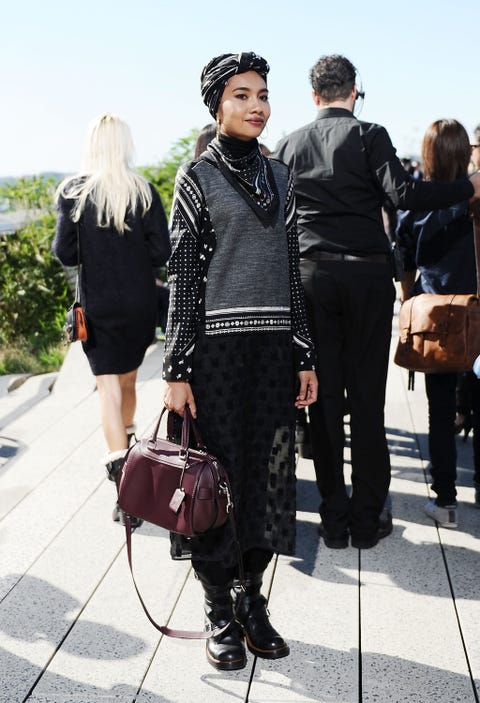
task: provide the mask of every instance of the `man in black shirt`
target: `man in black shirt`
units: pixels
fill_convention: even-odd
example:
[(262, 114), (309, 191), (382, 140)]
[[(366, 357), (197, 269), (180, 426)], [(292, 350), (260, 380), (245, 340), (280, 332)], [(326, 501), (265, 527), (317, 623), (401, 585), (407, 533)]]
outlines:
[[(313, 98), (318, 110), (317, 119), (281, 140), (272, 156), (286, 162), (294, 172), (302, 275), (311, 327), (316, 345), (320, 400), (309, 408), (312, 447), (318, 488), (321, 495), (321, 532), (327, 547), (346, 548), (350, 532), (352, 547), (372, 548), (389, 530), (379, 531), (379, 518), (387, 496), (390, 479), (390, 462), (384, 427), (384, 404), (395, 289), (393, 285), (389, 242), (383, 227), (381, 208), (384, 202), (396, 208), (419, 210), (439, 209), (480, 194), (480, 175), (448, 183), (431, 183), (412, 179), (401, 165), (387, 132), (382, 126), (357, 120), (352, 112), (359, 93), (355, 83), (356, 69), (345, 56), (323, 56), (311, 70)], [(350, 414), (352, 493), (349, 499), (345, 486), (343, 468), (345, 398)]]

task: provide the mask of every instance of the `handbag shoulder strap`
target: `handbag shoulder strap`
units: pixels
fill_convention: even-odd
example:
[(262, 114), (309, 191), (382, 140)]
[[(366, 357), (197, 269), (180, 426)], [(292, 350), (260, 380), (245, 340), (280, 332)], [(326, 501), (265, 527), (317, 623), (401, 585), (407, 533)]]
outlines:
[[(151, 615), (143, 599), (136, 582), (133, 570), (132, 555), (132, 545), (131, 538), (132, 530), (129, 516), (125, 515), (126, 542), (128, 561), (135, 589), (146, 616), (154, 627), (163, 634), (169, 637), (185, 639), (206, 639), (217, 636), (226, 630), (234, 620), (230, 621), (224, 626), (207, 631), (194, 631), (173, 629), (165, 625), (159, 625)], [(237, 557), (239, 557), (240, 579), (242, 586), (244, 581), (243, 570), (243, 564), (241, 564), (241, 554), (239, 550)], [(236, 528), (232, 510), (230, 513), (230, 521), (235, 538), (236, 536)], [(238, 540), (235, 541), (238, 546)]]

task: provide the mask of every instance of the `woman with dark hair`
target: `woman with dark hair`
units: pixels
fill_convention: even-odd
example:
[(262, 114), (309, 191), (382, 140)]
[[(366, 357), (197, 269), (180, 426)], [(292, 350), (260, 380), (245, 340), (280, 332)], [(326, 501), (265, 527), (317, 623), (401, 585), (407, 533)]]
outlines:
[[(418, 213), (407, 212), (400, 214), (397, 229), (398, 245), (403, 254), (405, 273), (401, 288), (404, 298), (423, 293), (450, 294), (465, 294), (476, 293), (476, 275), (473, 227), (466, 201), (438, 211)], [(456, 494), (456, 459), (455, 426), (457, 373), (435, 373), (425, 375), (426, 391), (428, 400), (430, 469), (433, 491), (437, 497), (427, 502), (424, 512), (441, 526), (454, 528), (458, 526)], [(442, 119), (431, 124), (425, 134), (422, 147), (422, 160), (426, 178), (432, 181), (447, 181), (466, 177), (471, 154), (471, 149), (467, 132), (460, 123), (452, 119)], [(480, 384), (476, 378), (472, 385), (472, 403), (473, 409), (475, 484), (480, 489), (480, 452), (476, 451), (476, 444), (480, 436)], [(417, 269), (419, 274), (415, 281)]]
[(196, 141), (194, 153), (194, 159), (196, 159), (203, 153), (210, 142), (215, 138), (216, 134), (216, 123), (210, 123), (202, 128), (199, 133)]
[[(261, 595), (262, 576), (274, 553), (293, 554), (295, 545), (295, 502), (294, 439), (295, 407), (306, 407), (316, 400), (317, 382), (313, 366), (314, 351), (307, 325), (300, 275), (292, 178), (285, 164), (264, 158), (257, 143), (270, 115), (266, 78), (269, 68), (265, 60), (252, 52), (218, 55), (204, 67), (201, 78), (202, 97), (217, 124), (217, 136), (199, 158), (183, 166), (177, 174), (172, 212), (172, 255), (168, 266), (171, 295), (165, 350), (166, 407), (182, 415), (186, 404), (196, 419), (208, 450), (217, 455), (229, 474), (232, 483), (238, 538), (243, 556), (246, 582), (233, 601), (232, 587), (237, 576), (235, 540), (229, 525), (191, 540), (192, 564), (205, 592), (206, 629), (229, 625), (222, 633), (207, 640), (207, 659), (216, 669), (239, 669), (246, 665), (244, 637), (250, 651), (262, 658), (275, 659), (289, 655), (288, 645), (269, 622), (265, 596)], [(295, 368), (298, 376), (295, 394)]]

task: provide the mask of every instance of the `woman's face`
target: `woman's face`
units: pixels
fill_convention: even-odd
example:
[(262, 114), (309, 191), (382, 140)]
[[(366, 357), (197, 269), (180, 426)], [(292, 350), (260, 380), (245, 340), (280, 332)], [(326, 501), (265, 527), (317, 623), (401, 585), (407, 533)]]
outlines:
[(255, 70), (244, 73), (238, 74), (229, 79), (224, 90), (217, 115), (217, 119), (220, 123), (220, 132), (225, 135), (238, 138), (246, 141), (260, 136), (270, 116), (270, 106), (268, 100), (268, 91), (264, 80)]

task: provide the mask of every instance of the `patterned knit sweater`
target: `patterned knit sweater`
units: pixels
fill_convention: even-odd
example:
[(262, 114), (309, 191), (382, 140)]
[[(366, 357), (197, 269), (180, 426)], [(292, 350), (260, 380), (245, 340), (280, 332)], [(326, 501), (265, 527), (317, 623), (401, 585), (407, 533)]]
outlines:
[(201, 158), (180, 168), (177, 175), (171, 216), (172, 254), (169, 264), (170, 303), (166, 337), (163, 377), (167, 380), (190, 380), (193, 372), (192, 355), (198, 330), (202, 328), (207, 335), (223, 335), (291, 331), (297, 370), (314, 369), (313, 345), (307, 326), (302, 284), (300, 278), (293, 183), (287, 167), (279, 161), (270, 160), (280, 199), (278, 214), (269, 225), (262, 222), (238, 191), (226, 179), (214, 162)]

